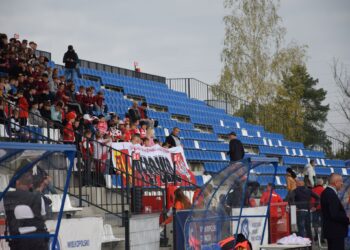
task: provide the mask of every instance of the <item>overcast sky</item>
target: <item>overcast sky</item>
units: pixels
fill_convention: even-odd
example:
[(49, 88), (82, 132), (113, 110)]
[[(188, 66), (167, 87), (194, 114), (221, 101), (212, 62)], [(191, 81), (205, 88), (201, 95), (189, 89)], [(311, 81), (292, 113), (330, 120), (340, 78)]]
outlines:
[[(221, 0), (104, 0), (98, 1), (74, 0), (35, 0), (31, 1), (7, 0), (1, 0), (0, 5), (1, 13), (0, 17), (1, 31), (9, 35), (19, 33), (21, 39), (35, 40), (38, 44), (40, 49), (52, 52), (53, 59), (58, 63), (62, 63), (62, 57), (68, 44), (73, 44), (80, 58), (132, 69), (134, 61), (139, 61), (142, 71), (167, 77), (193, 77), (208, 83), (218, 82), (221, 68), (220, 55), (223, 45), (224, 26), (222, 21), (225, 11)], [(299, 43), (308, 45), (308, 70), (313, 77), (320, 80), (319, 87), (325, 88), (328, 92), (327, 102), (331, 104), (331, 111), (328, 118), (330, 122), (340, 129), (346, 129), (344, 121), (336, 110), (337, 91), (333, 82), (330, 67), (333, 57), (337, 58), (346, 64), (350, 71), (350, 0), (282, 0), (279, 13), (287, 30), (286, 42), (293, 40)], [(333, 135), (334, 131), (327, 125), (328, 133)]]

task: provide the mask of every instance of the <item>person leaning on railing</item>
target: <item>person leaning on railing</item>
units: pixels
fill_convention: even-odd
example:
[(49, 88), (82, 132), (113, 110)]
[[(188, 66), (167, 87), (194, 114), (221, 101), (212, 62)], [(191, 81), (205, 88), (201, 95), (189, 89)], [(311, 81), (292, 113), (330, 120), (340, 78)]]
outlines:
[[(174, 193), (174, 202), (173, 207), (177, 210), (181, 210), (188, 209), (191, 207), (191, 203), (188, 197), (186, 196), (181, 188), (177, 188)], [(170, 209), (167, 215), (168, 217), (165, 221), (161, 223), (161, 226), (164, 226), (172, 222), (173, 220), (172, 209)]]
[(35, 125), (42, 128), (45, 127), (47, 127), (47, 123), (42, 117), (40, 112), (38, 108), (39, 107), (38, 102), (35, 102), (35, 100), (32, 104), (29, 115), (28, 119), (28, 123), (32, 125)]

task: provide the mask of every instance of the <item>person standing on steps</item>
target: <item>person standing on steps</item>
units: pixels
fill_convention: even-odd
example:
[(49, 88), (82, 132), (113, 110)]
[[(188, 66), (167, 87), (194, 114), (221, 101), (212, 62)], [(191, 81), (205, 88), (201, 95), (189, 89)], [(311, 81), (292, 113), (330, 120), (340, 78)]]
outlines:
[(235, 132), (231, 132), (229, 135), (229, 141), (230, 139), (229, 146), (229, 151), (228, 153), (230, 157), (230, 161), (233, 162), (243, 159), (245, 154), (243, 145), (240, 140), (237, 139), (237, 136)]
[(80, 71), (78, 66), (79, 62), (79, 58), (72, 45), (69, 45), (68, 48), (67, 52), (64, 54), (63, 61), (65, 64), (65, 76), (66, 80), (73, 80), (74, 76), (74, 71), (76, 72), (79, 78), (81, 78), (81, 76)]

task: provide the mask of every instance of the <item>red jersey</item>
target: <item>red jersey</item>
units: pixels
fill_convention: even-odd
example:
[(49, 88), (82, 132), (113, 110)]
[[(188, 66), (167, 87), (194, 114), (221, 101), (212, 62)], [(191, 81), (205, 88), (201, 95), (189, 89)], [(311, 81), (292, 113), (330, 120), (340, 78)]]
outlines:
[[(283, 201), (283, 199), (274, 191), (272, 191), (271, 198), (270, 209), (270, 213), (271, 217), (278, 217), (278, 208), (275, 206), (271, 206), (271, 204), (276, 203), (282, 203)], [(260, 206), (267, 205), (269, 201), (270, 195), (270, 191), (265, 191), (262, 195), (260, 201)]]
[(75, 134), (73, 128), (73, 126), (71, 122), (67, 122), (66, 126), (64, 128), (63, 132), (63, 136), (64, 142), (74, 143), (75, 141)]
[(137, 128), (133, 129), (131, 129), (130, 132), (131, 132), (131, 136), (135, 135), (136, 134), (140, 134), (140, 130)]
[(69, 100), (69, 96), (68, 98), (65, 94), (65, 93), (64, 89), (63, 91), (58, 90), (56, 93), (56, 100), (60, 100), (64, 102), (65, 103), (67, 103)]
[(48, 82), (45, 82), (41, 80), (40, 80), (36, 82), (36, 87), (39, 94), (40, 94), (45, 90), (49, 90), (49, 87)]
[(79, 103), (82, 103), (86, 95), (86, 94), (78, 92), (75, 94), (76, 101)]
[(132, 131), (130, 130), (125, 130), (124, 135), (124, 140), (125, 142), (129, 142), (131, 139), (132, 135)]
[[(312, 192), (313, 192), (319, 196), (320, 198), (321, 196), (321, 195), (325, 188), (321, 185), (316, 185), (313, 189), (312, 187)], [(316, 202), (316, 201), (312, 196), (311, 198), (311, 203), (313, 207), (314, 207), (314, 206)], [(319, 204), (316, 208), (317, 210), (321, 210), (321, 207), (320, 202)]]
[(94, 103), (94, 97), (91, 95), (85, 95), (83, 98), (83, 102), (85, 106), (91, 107)]
[(104, 97), (98, 96), (100, 95), (95, 95), (94, 98), (94, 103), (95, 103), (100, 107), (102, 107), (104, 104), (104, 99), (105, 101)]
[(28, 118), (28, 115), (29, 105), (25, 97), (22, 97), (18, 99), (19, 109), (20, 107), (19, 114), (19, 118)]
[(138, 110), (140, 114), (140, 118), (143, 119), (147, 119), (144, 109), (142, 107), (138, 107)]

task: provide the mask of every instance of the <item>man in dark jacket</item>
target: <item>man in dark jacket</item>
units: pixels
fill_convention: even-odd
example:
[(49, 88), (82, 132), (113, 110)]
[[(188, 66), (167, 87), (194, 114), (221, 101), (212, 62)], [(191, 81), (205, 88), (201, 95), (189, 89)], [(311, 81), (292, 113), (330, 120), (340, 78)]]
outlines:
[(138, 104), (137, 101), (134, 101), (132, 106), (129, 108), (128, 112), (130, 120), (132, 124), (138, 122), (141, 118), (140, 113), (138, 108)]
[(167, 138), (166, 136), (165, 144), (166, 142), (169, 146), (169, 148), (179, 146), (181, 146), (181, 142), (179, 137), (178, 134), (180, 133), (180, 129), (178, 127), (174, 127), (172, 132)]
[(229, 141), (230, 139), (229, 146), (229, 150), (228, 154), (230, 155), (230, 161), (237, 161), (243, 159), (244, 157), (245, 151), (244, 153), (244, 148), (240, 140), (237, 139), (237, 136), (235, 132), (231, 132), (229, 135)]
[(74, 72), (75, 70), (79, 78), (80, 76), (81, 78), (80, 72), (78, 67), (79, 59), (77, 54), (74, 50), (72, 45), (69, 45), (68, 47), (68, 51), (64, 54), (63, 61), (65, 64), (65, 76), (66, 80), (73, 80)]
[(315, 207), (311, 208), (313, 211), (317, 207), (319, 200), (320, 199), (318, 195), (312, 192), (311, 188), (307, 187), (304, 182), (304, 181), (299, 180), (297, 183), (297, 187), (294, 192), (295, 194), (295, 203), (297, 210), (297, 218), (298, 236), (305, 237), (312, 239), (311, 224), (310, 209), (311, 205), (310, 201), (313, 197), (316, 201), (314, 204)]
[(344, 239), (348, 234), (348, 228), (350, 221), (346, 214), (345, 210), (338, 197), (338, 192), (342, 187), (343, 184), (342, 175), (332, 173), (329, 179), (329, 186), (322, 192), (321, 197), (321, 205), (323, 220), (323, 230), (324, 236), (327, 240), (328, 246), (328, 250), (344, 250)]

